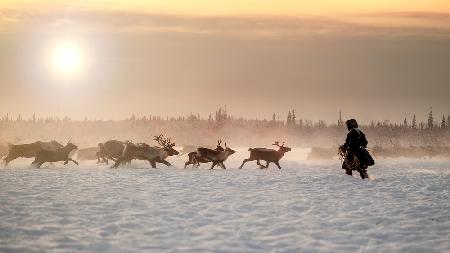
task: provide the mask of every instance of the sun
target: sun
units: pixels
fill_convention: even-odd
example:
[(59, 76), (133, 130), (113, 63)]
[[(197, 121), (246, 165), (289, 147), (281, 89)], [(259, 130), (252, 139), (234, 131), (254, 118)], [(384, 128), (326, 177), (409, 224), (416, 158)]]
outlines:
[(52, 69), (57, 75), (65, 77), (72, 76), (80, 72), (83, 66), (84, 56), (84, 52), (81, 46), (74, 42), (66, 41), (55, 44), (51, 50), (51, 65)]

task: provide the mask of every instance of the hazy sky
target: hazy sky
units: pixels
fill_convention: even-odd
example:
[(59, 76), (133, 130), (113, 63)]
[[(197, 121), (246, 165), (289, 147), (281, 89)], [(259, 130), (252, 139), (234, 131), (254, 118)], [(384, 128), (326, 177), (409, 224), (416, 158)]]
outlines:
[[(415, 113), (423, 120), (431, 105), (438, 118), (450, 112), (450, 1), (415, 0), (367, 1), (345, 0), (323, 0), (309, 1), (223, 0), (217, 1), (195, 0), (113, 1), (0, 1), (0, 113), (28, 116), (34, 112), (40, 115), (69, 115), (73, 117), (123, 118), (133, 113), (140, 115), (185, 115), (191, 112), (206, 116), (222, 105), (227, 105), (230, 112), (237, 116), (270, 118), (274, 112), (285, 118), (288, 109), (295, 109), (299, 117), (317, 120), (335, 121), (339, 110), (343, 111), (345, 117), (355, 117), (364, 121), (372, 119), (388, 119), (399, 121)], [(75, 72), (66, 73), (53, 63), (53, 52), (67, 43), (77, 48), (80, 66)]]

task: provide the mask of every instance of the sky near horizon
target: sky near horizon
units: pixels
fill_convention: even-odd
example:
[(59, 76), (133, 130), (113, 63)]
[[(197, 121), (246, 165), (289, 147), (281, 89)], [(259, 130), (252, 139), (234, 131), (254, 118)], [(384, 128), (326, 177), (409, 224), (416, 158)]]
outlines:
[(132, 10), (158, 12), (164, 12), (190, 14), (194, 15), (241, 14), (292, 15), (323, 15), (342, 14), (366, 12), (368, 13), (381, 12), (446, 12), (450, 11), (450, 2), (447, 0), (388, 0), (318, 0), (310, 1), (288, 0), (279, 0), (275, 2), (270, 0), (241, 0), (237, 1), (229, 0), (136, 0), (109, 0), (71, 1), (63, 0), (59, 1), (49, 0), (3, 0), (0, 4), (11, 7), (31, 5), (64, 6), (83, 8)]
[[(43, 1), (18, 0), (14, 1), (0, 1), (0, 114), (45, 115), (69, 115), (76, 118), (124, 118), (133, 113), (140, 115), (167, 115), (172, 116), (199, 113), (205, 117), (224, 104), (234, 116), (269, 118), (274, 112), (284, 117), (288, 109), (295, 109), (299, 117), (316, 120), (335, 121), (338, 111), (342, 110), (345, 117), (355, 117), (363, 121), (388, 119), (398, 121), (415, 114), (424, 120), (431, 105), (438, 116), (450, 113), (450, 0), (422, 0), (360, 1), (352, 0), (280, 1), (250, 0), (229, 1), (184, 0), (122, 1), (106, 0), (84, 1)], [(54, 54), (60, 52), (66, 58), (54, 61)]]

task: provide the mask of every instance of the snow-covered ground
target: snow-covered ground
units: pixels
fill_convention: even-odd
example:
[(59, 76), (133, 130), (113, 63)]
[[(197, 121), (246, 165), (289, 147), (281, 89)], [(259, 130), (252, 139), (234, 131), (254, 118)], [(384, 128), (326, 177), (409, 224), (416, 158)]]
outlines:
[(356, 177), (345, 176), (338, 161), (305, 162), (306, 150), (289, 153), (282, 162), (283, 171), (272, 166), (267, 170), (256, 169), (255, 163), (248, 163), (243, 170), (236, 169), (247, 154), (246, 150), (241, 150), (226, 163), (228, 170), (216, 169), (211, 172), (205, 164), (199, 169), (182, 169), (185, 158), (169, 158), (176, 168), (171, 168), (147, 169), (147, 163), (133, 162), (133, 168), (112, 169), (92, 163), (83, 163), (79, 166), (36, 169), (25, 168), (29, 160), (13, 161), (12, 168), (0, 169), (0, 252), (221, 252), (450, 252), (450, 163), (445, 161), (425, 160), (402, 160), (380, 161), (368, 171), (373, 179), (364, 181)]

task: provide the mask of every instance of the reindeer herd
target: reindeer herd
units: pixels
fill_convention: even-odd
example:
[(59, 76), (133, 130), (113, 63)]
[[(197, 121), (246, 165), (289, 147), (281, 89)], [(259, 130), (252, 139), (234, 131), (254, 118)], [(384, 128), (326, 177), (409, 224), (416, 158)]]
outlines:
[[(218, 140), (216, 148), (204, 147), (185, 146), (181, 153), (175, 149), (175, 143), (170, 138), (166, 138), (161, 134), (158, 136), (154, 136), (153, 140), (157, 142), (159, 146), (151, 146), (146, 143), (135, 143), (128, 141), (109, 140), (98, 144), (98, 148), (88, 148), (84, 151), (80, 150), (78, 156), (94, 157), (88, 154), (95, 151), (95, 156), (98, 164), (109, 164), (110, 160), (113, 163), (111, 168), (117, 168), (126, 164), (130, 164), (132, 160), (137, 160), (148, 161), (153, 169), (159, 163), (169, 166), (172, 166), (166, 159), (171, 156), (182, 155), (188, 153), (188, 160), (185, 164), (184, 168), (190, 165), (194, 166), (198, 168), (201, 163), (211, 163), (210, 170), (217, 166), (226, 169), (225, 162), (229, 156), (236, 152), (226, 145), (226, 141), (222, 147), (222, 140)], [(73, 152), (79, 148), (70, 141), (64, 146), (54, 140), (49, 142), (38, 141), (33, 143), (16, 145), (9, 144), (9, 150), (7, 155), (3, 159), (6, 167), (12, 161), (20, 157), (27, 158), (35, 158), (31, 165), (39, 168), (45, 163), (64, 162), (64, 166), (70, 162), (78, 164), (72, 157)], [(256, 160), (256, 164), (262, 169), (267, 169), (270, 163), (274, 163), (281, 170), (279, 162), (286, 152), (291, 151), (291, 148), (283, 146), (277, 141), (273, 145), (277, 146), (278, 150), (265, 148), (249, 148), (250, 154), (249, 158), (243, 160), (242, 164), (239, 168), (241, 170), (245, 163)], [(261, 165), (261, 161), (266, 161), (265, 165)]]

